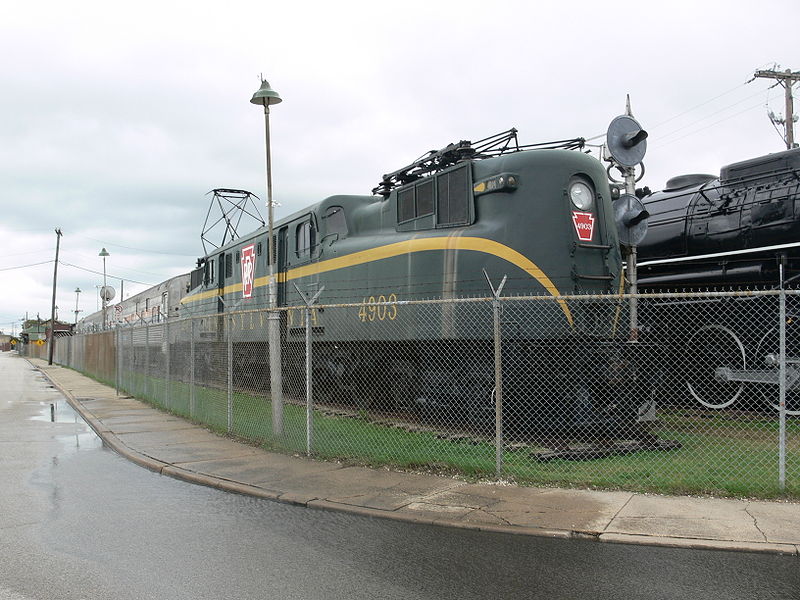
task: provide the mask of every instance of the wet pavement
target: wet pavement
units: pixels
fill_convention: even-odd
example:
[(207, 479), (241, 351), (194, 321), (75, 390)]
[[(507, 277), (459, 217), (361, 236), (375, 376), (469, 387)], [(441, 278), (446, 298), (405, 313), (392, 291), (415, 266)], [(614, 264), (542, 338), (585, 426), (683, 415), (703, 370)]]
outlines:
[(108, 446), (134, 462), (162, 474), (228, 491), (314, 508), (321, 508), (419, 523), (557, 538), (583, 538), (597, 541), (668, 546), (770, 552), (797, 556), (800, 552), (800, 503), (661, 496), (619, 492), (520, 487), (489, 483), (468, 483), (457, 479), (343, 465), (267, 452), (220, 436), (131, 398), (117, 396), (115, 390), (62, 367), (31, 360), (67, 397)]
[[(362, 517), (343, 510), (313, 510), (192, 484), (140, 468), (109, 449), (47, 381), (23, 359), (2, 353), (0, 363), (0, 481), (0, 600), (191, 598), (344, 598), (465, 599), (490, 597), (596, 599), (627, 597), (670, 598), (795, 598), (800, 586), (800, 573), (794, 556), (722, 552), (597, 543), (589, 539), (550, 539), (540, 536), (514, 535)], [(185, 449), (205, 442), (175, 422), (185, 441), (158, 446), (176, 453), (187, 467)], [(137, 422), (136, 411), (120, 407), (120, 420)], [(291, 463), (280, 463), (282, 476), (274, 481), (292, 480)], [(169, 431), (158, 427), (146, 436), (129, 428), (126, 436), (151, 437)], [(141, 428), (156, 423), (142, 414)], [(371, 504), (382, 504), (376, 491)], [(246, 453), (233, 460), (245, 460), (252, 448)]]

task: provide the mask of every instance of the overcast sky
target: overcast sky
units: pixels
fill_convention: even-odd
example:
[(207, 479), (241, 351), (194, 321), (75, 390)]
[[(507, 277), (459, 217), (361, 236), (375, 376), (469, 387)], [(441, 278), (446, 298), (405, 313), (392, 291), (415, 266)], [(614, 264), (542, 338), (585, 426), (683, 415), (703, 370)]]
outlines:
[(96, 311), (103, 266), (98, 254), (105, 246), (110, 284), (119, 290), (122, 277), (126, 296), (190, 269), (203, 252), (200, 237), (212, 188), (243, 188), (265, 198), (263, 112), (249, 102), (262, 72), (285, 101), (271, 110), (274, 192), (277, 218), (337, 193), (369, 194), (384, 172), (395, 170), (428, 151), (462, 139), (476, 140), (516, 126), (522, 144), (603, 134), (612, 118), (624, 111), (626, 93), (630, 93), (634, 115), (650, 133), (644, 184), (659, 190), (670, 176), (691, 172), (718, 173), (722, 164), (784, 149), (782, 139), (767, 119), (768, 109), (783, 115), (783, 89), (762, 78), (747, 84), (756, 68), (800, 68), (800, 47), (795, 33), (800, 7), (796, 0), (701, 2), (475, 2), (471, 1), (333, 2), (85, 2), (5, 2), (0, 27), (0, 191), (3, 208), (0, 229), (0, 329), (7, 332), (26, 315), (49, 317), (57, 226), (63, 232), (56, 299), (61, 320), (73, 320), (78, 286), (82, 315)]

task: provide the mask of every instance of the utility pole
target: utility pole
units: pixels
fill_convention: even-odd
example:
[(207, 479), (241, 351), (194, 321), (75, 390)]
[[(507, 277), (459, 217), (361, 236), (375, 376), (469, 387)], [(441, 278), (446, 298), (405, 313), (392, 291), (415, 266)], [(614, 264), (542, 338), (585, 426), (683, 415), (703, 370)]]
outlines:
[[(754, 73), (754, 78), (765, 78), (777, 80), (777, 84), (783, 85), (785, 92), (785, 113), (783, 121), (785, 129), (785, 135), (784, 137), (787, 149), (791, 149), (798, 146), (794, 141), (794, 125), (795, 119), (793, 111), (793, 103), (792, 88), (794, 84), (800, 81), (800, 71), (792, 72), (789, 68), (784, 71), (768, 70), (759, 70)], [(781, 121), (773, 118), (773, 122), (779, 122)]]
[(48, 365), (53, 365), (53, 359), (55, 340), (55, 327), (56, 293), (57, 275), (60, 240), (62, 233), (60, 229), (56, 227), (55, 232), (57, 235), (57, 241), (55, 258), (51, 310), (51, 330), (50, 341), (48, 351)]

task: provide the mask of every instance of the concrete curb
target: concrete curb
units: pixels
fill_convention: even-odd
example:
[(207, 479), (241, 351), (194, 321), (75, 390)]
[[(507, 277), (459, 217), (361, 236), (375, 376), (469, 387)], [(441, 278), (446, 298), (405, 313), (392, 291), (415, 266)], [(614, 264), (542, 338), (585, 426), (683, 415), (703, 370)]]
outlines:
[(557, 539), (574, 539), (591, 540), (603, 543), (615, 543), (680, 548), (752, 552), (800, 556), (800, 545), (764, 542), (749, 542), (613, 533), (567, 529), (543, 528), (521, 525), (499, 525), (468, 523), (445, 518), (432, 518), (322, 499), (312, 495), (278, 491), (189, 470), (152, 457), (130, 448), (121, 439), (98, 420), (87, 407), (46, 372), (31, 362), (26, 361), (52, 383), (108, 447), (127, 460), (157, 473), (187, 482), (214, 488), (225, 491), (308, 508), (334, 511), (376, 518), (391, 519), (396, 521), (506, 534), (527, 535)]

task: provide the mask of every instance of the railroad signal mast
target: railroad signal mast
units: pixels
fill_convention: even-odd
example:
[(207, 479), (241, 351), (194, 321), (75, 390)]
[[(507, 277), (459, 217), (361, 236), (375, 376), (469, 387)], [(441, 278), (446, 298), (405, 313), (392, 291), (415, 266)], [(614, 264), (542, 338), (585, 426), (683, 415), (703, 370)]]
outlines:
[(757, 70), (754, 74), (754, 78), (765, 78), (777, 80), (775, 85), (783, 85), (785, 93), (785, 114), (783, 119), (779, 119), (770, 113), (770, 119), (775, 123), (784, 125), (785, 131), (784, 139), (786, 144), (787, 149), (798, 147), (794, 135), (794, 124), (797, 119), (794, 114), (793, 109), (793, 102), (792, 89), (794, 84), (800, 82), (800, 71), (792, 72), (790, 68), (783, 71), (772, 70)]
[[(607, 170), (610, 181), (624, 186), (624, 192), (613, 202), (613, 207), (620, 243), (626, 256), (626, 272), (629, 286), (630, 342), (638, 341), (637, 269), (637, 247), (644, 237), (647, 231), (648, 212), (636, 194), (635, 183), (643, 177), (644, 173), (643, 159), (646, 152), (648, 134), (633, 117), (628, 96), (626, 102), (626, 112), (612, 120), (607, 132), (604, 159), (611, 163)], [(615, 168), (624, 176), (622, 181), (615, 179), (611, 174), (611, 168)], [(640, 166), (640, 176), (636, 176), (636, 166)]]

